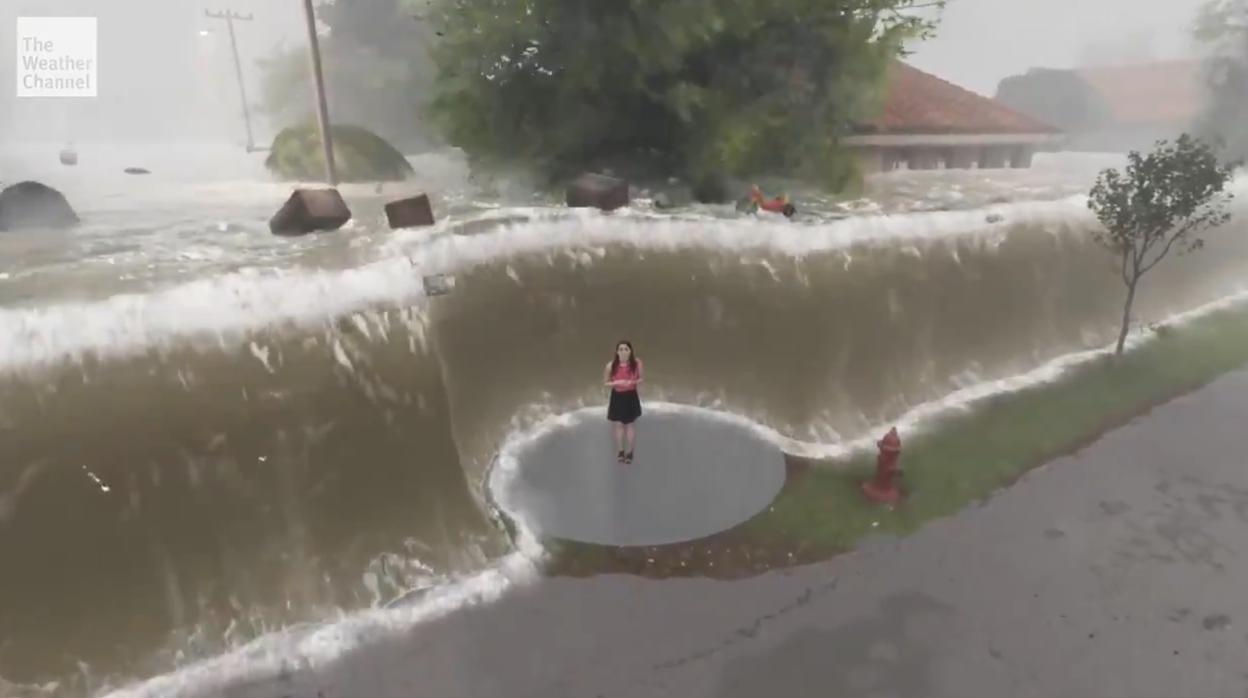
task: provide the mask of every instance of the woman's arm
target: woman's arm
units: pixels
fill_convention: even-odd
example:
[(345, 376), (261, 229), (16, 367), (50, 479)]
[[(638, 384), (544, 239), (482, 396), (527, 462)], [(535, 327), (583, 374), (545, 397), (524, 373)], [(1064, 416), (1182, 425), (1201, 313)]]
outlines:
[(613, 386), (613, 381), (611, 381), (610, 371), (611, 369), (611, 362), (607, 362), (606, 366), (605, 366), (603, 375), (604, 385)]

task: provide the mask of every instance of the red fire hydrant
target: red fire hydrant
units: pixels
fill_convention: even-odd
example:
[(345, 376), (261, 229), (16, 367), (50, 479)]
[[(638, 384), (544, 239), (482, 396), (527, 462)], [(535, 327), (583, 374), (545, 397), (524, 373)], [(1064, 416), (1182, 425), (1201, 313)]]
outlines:
[(874, 502), (888, 504), (896, 504), (902, 497), (902, 493), (897, 483), (902, 471), (898, 465), (901, 451), (901, 441), (895, 426), (876, 444), (879, 450), (874, 477), (862, 483), (862, 489), (865, 495)]

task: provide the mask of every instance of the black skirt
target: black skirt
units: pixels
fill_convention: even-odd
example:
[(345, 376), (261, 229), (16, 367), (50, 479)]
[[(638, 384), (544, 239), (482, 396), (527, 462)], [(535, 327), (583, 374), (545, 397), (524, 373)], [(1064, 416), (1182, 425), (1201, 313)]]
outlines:
[(613, 389), (610, 395), (607, 416), (608, 421), (630, 424), (642, 415), (642, 410), (638, 392), (634, 390), (626, 391), (618, 391)]

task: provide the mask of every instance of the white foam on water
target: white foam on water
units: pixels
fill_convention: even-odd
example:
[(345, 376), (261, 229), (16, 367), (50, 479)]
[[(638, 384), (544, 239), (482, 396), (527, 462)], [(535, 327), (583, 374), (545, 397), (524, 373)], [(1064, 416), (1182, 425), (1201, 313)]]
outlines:
[(392, 302), (416, 305), (423, 295), (420, 279), (406, 259), (393, 259), (346, 271), (322, 272), (294, 271), (248, 272), (197, 281), (153, 294), (127, 294), (92, 303), (0, 310), (0, 336), (7, 338), (0, 346), (0, 368), (11, 370), (81, 360), (90, 353), (106, 359), (132, 356), (153, 349), (165, 349), (174, 341), (186, 338), (209, 338), (221, 343), (242, 342), (244, 332), (283, 322), (311, 325), (358, 310)]
[[(421, 279), (429, 274), (453, 274), (483, 264), (523, 254), (573, 252), (600, 256), (608, 245), (626, 245), (659, 251), (697, 248), (731, 252), (760, 251), (796, 257), (873, 242), (882, 244), (974, 234), (1002, 235), (983, 224), (984, 211), (913, 214), (844, 220), (807, 227), (769, 221), (641, 219), (635, 216), (561, 209), (558, 216), (545, 220), (503, 224), (491, 232), (466, 236), (415, 231), (395, 234), (390, 257), (347, 270), (249, 270), (198, 280), (156, 292), (124, 294), (93, 302), (0, 309), (0, 370), (15, 370), (81, 360), (88, 355), (106, 359), (131, 356), (186, 340), (208, 338), (220, 345), (241, 342), (245, 333), (284, 323), (308, 327), (345, 314), (382, 305), (417, 305), (426, 297)], [(1014, 225), (1091, 224), (1091, 219), (1077, 200), (1058, 202), (1006, 204), (997, 207)]]
[[(804, 224), (764, 218), (720, 218), (660, 216), (642, 210), (622, 209), (609, 214), (590, 209), (522, 209), (531, 220), (523, 222), (502, 221), (497, 229), (475, 235), (444, 235), (431, 240), (425, 231), (402, 231), (390, 242), (391, 248), (409, 254), (424, 266), (474, 265), (500, 257), (598, 245), (616, 244), (656, 250), (711, 249), (726, 251), (762, 250), (795, 258), (865, 243), (885, 244), (989, 233), (1000, 237), (1002, 224), (1049, 227), (1055, 224), (1092, 226), (1095, 220), (1086, 207), (1086, 197), (1078, 196), (1060, 200), (1006, 203), (973, 210), (852, 217)], [(987, 223), (986, 218), (993, 214), (1002, 216), (1001, 223)]]
[[(426, 275), (455, 273), (518, 255), (568, 253), (600, 256), (608, 245), (625, 245), (646, 250), (668, 251), (699, 249), (733, 253), (768, 253), (796, 258), (837, 250), (848, 255), (850, 246), (868, 244), (904, 247), (910, 255), (919, 251), (914, 243), (973, 235), (998, 244), (1012, 225), (1049, 230), (1096, 225), (1083, 195), (1055, 201), (1006, 203), (973, 210), (856, 217), (806, 224), (760, 218), (678, 218), (625, 208), (610, 214), (594, 210), (541, 207), (506, 209), (507, 216), (494, 230), (474, 235), (454, 235), (447, 220), (439, 230), (399, 230), (382, 248), (382, 260), (344, 270), (248, 270), (195, 281), (159, 291), (118, 295), (100, 301), (0, 309), (0, 371), (81, 360), (86, 354), (108, 359), (129, 356), (187, 339), (208, 337), (221, 344), (241, 341), (244, 333), (284, 322), (309, 327), (341, 315), (381, 305), (414, 305), (426, 298), (421, 279)], [(1248, 192), (1247, 177), (1236, 180), (1233, 189)], [(993, 213), (1003, 219), (999, 224), (985, 222)]]
[(355, 612), (335, 621), (297, 626), (258, 638), (233, 651), (189, 665), (173, 672), (104, 693), (105, 698), (171, 698), (183, 695), (205, 696), (226, 694), (230, 686), (274, 680), (286, 673), (324, 664), (353, 651), (378, 643), (393, 641), (413, 631), (422, 623), (442, 617), (459, 609), (497, 600), (513, 587), (534, 581), (538, 576), (538, 564), (544, 552), (534, 536), (521, 523), (517, 528), (517, 549), (484, 570), (430, 589), (409, 604)]
[[(1056, 381), (1072, 370), (1113, 353), (1113, 344), (1101, 348), (1062, 355), (1047, 362), (1030, 371), (1001, 379), (974, 382), (936, 399), (913, 407), (895, 421), (878, 425), (857, 439), (825, 441), (807, 441), (793, 438), (743, 415), (709, 406), (651, 400), (646, 401), (646, 410), (658, 413), (682, 413), (713, 417), (759, 435), (787, 453), (800, 457), (837, 460), (874, 449), (875, 440), (893, 426), (910, 435), (922, 433), (932, 428), (941, 418), (964, 411), (989, 398), (1020, 391)], [(602, 411), (602, 405), (582, 406), (558, 413), (542, 403), (525, 407), (528, 419), (514, 421), (512, 430), (505, 436), (495, 466), (503, 476), (510, 477), (521, 466), (517, 454), (553, 431), (572, 426), (591, 412)], [(1248, 289), (1191, 310), (1176, 314), (1157, 324), (1163, 327), (1180, 327), (1202, 317), (1248, 303)], [(1129, 351), (1155, 340), (1158, 334), (1150, 330), (1136, 330), (1129, 334), (1124, 349)]]

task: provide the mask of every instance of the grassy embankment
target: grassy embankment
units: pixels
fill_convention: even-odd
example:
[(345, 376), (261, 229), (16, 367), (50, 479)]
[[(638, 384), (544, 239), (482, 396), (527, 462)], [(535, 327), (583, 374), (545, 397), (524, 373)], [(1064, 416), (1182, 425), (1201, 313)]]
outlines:
[(703, 575), (726, 578), (752, 575), (774, 567), (817, 561), (845, 551), (869, 533), (908, 534), (930, 519), (949, 515), (1011, 483), (1031, 469), (1086, 446), (1111, 429), (1248, 363), (1248, 307), (1238, 307), (1213, 313), (1173, 329), (1162, 329), (1155, 338), (1115, 359), (1105, 357), (1073, 369), (1054, 382), (991, 398), (964, 412), (947, 417), (923, 433), (908, 437), (903, 433), (902, 465), (909, 498), (893, 510), (866, 502), (859, 485), (873, 470), (874, 452), (845, 462), (823, 463), (788, 457), (788, 481), (770, 509), (732, 530), (692, 543), (642, 548), (621, 548), (552, 541), (551, 574), (580, 575), (608, 572), (626, 572), (648, 576)]

